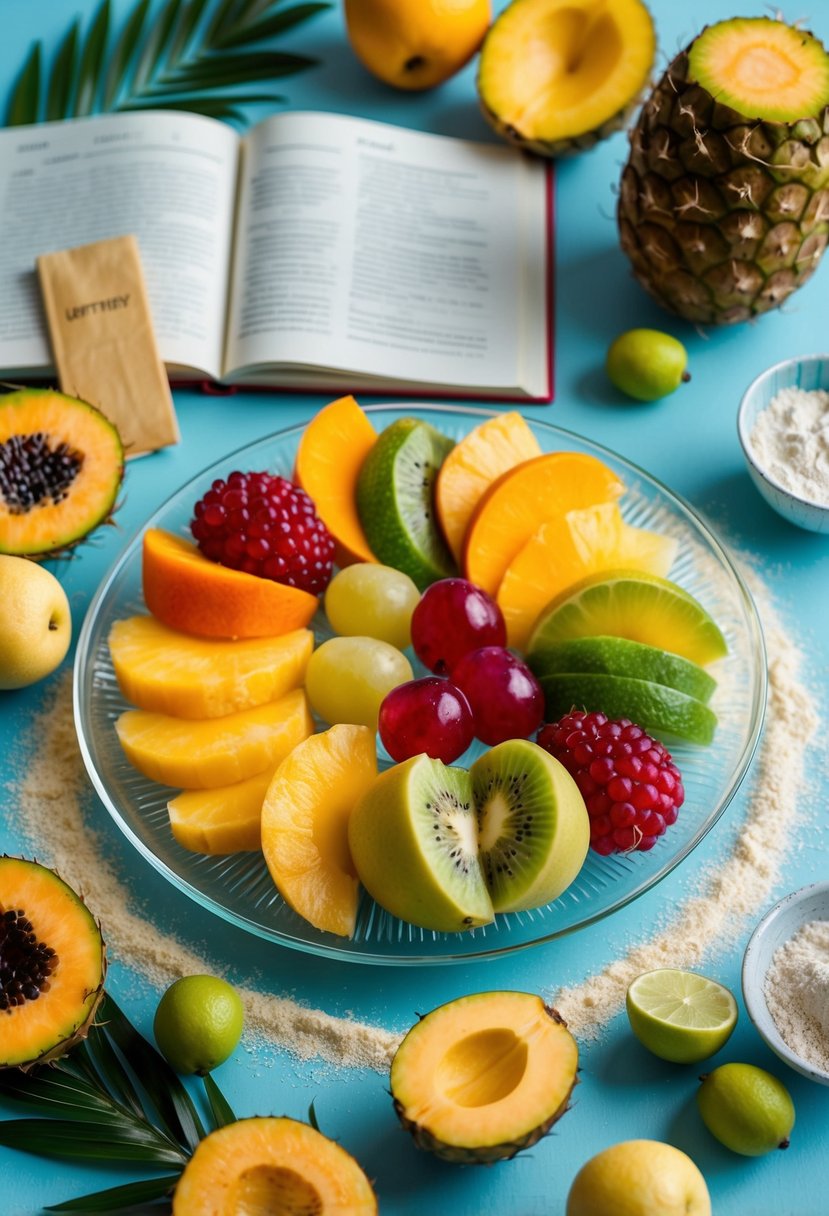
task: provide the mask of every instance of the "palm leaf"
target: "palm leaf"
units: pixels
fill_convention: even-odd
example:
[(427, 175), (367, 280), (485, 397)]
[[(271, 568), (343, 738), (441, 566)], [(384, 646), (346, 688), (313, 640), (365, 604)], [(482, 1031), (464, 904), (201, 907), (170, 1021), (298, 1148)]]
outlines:
[(46, 105), (46, 120), (53, 121), (65, 118), (69, 112), (71, 94), (76, 73), (80, 24), (77, 19), (70, 27), (56, 55), (50, 76)]
[(135, 1207), (155, 1200), (165, 1198), (173, 1191), (179, 1175), (171, 1175), (158, 1178), (135, 1182), (96, 1192), (47, 1207), (45, 1211), (56, 1212), (96, 1213), (101, 1212), (126, 1212)]
[(181, 1149), (172, 1144), (155, 1129), (135, 1122), (121, 1121), (111, 1112), (104, 1121), (93, 1122), (76, 1119), (62, 1120), (47, 1118), (18, 1119), (0, 1121), (0, 1145), (34, 1154), (72, 1160), (103, 1162), (141, 1162), (153, 1165), (176, 1165), (182, 1168), (188, 1158)]
[(10, 100), (7, 115), (7, 125), (17, 125), (31, 123), (38, 121), (39, 109), (41, 66), (41, 44), (35, 43), (23, 68)]
[(315, 59), (303, 54), (279, 53), (266, 44), (330, 7), (330, 3), (283, 0), (134, 0), (119, 30), (113, 30), (111, 0), (102, 0), (85, 32), (76, 18), (60, 42), (48, 78), (45, 99), (42, 66), (43, 51), (39, 41), (34, 44), (19, 75), (5, 114), (7, 126), (36, 122), (44, 111), (48, 119), (113, 110), (127, 111), (162, 107), (196, 111), (210, 116), (242, 121), (244, 105), (256, 102), (278, 104), (286, 99), (280, 94), (264, 93), (252, 88), (257, 82), (295, 74), (317, 63)]
[(212, 1076), (209, 1073), (203, 1077), (203, 1083), (208, 1100), (215, 1129), (228, 1125), (236, 1121), (237, 1117)]
[(72, 1074), (63, 1064), (49, 1070), (34, 1070), (28, 1074), (13, 1073), (0, 1079), (0, 1094), (17, 1102), (33, 1106), (43, 1113), (49, 1112), (67, 1118), (88, 1120), (105, 1115), (112, 1111), (111, 1099), (83, 1077)]

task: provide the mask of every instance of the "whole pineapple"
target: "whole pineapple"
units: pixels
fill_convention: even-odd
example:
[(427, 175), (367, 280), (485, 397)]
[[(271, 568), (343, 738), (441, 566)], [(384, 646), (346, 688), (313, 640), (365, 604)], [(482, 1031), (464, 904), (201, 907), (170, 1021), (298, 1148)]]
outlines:
[(730, 19), (708, 27), (674, 60), (645, 104), (631, 136), (631, 153), (621, 178), (618, 211), (621, 245), (631, 259), (636, 278), (664, 307), (692, 322), (722, 324), (740, 322), (779, 306), (812, 275), (829, 236), (829, 54), (810, 33), (769, 18)]

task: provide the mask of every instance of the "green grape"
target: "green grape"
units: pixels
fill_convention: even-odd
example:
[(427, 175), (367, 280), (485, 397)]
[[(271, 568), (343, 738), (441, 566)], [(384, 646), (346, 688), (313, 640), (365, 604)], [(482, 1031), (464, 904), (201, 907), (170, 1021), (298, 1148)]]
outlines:
[(391, 689), (413, 678), (412, 666), (402, 652), (385, 642), (367, 636), (352, 636), (330, 638), (311, 654), (306, 673), (306, 691), (313, 710), (328, 724), (344, 723), (365, 725), (376, 730), (380, 704)]
[(325, 593), (324, 606), (331, 628), (340, 635), (358, 635), (376, 638), (400, 649), (410, 644), (410, 623), (413, 610), (421, 594), (409, 576), (391, 567), (373, 563), (357, 563), (344, 568), (333, 577)]

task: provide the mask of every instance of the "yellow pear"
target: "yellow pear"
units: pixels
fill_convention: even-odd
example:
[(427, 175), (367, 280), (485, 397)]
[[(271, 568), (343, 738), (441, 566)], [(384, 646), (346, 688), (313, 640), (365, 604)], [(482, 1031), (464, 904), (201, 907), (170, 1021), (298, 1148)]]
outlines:
[(387, 83), (402, 89), (417, 90), (430, 88), (446, 80), (464, 66), (480, 46), (491, 20), (490, 0), (345, 0), (345, 22), (351, 44), (357, 56), (372, 73)]
[(61, 584), (46, 568), (24, 557), (0, 555), (0, 690), (18, 689), (39, 681), (56, 669), (65, 657), (70, 643), (72, 626), (69, 602)]

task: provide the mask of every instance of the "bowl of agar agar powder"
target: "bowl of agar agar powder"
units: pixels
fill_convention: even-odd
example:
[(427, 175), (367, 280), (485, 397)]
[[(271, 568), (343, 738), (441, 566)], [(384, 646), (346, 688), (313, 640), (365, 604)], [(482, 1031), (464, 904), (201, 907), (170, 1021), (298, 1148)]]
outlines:
[(756, 1029), (769, 1048), (791, 1067), (813, 1081), (829, 1086), (829, 882), (811, 884), (787, 895), (771, 908), (756, 927), (747, 945), (742, 966), (742, 989), (747, 1012)]
[(829, 534), (829, 355), (810, 355), (786, 360), (767, 369), (750, 384), (740, 403), (737, 419), (738, 435), (751, 479), (768, 504), (790, 523), (812, 532)]

